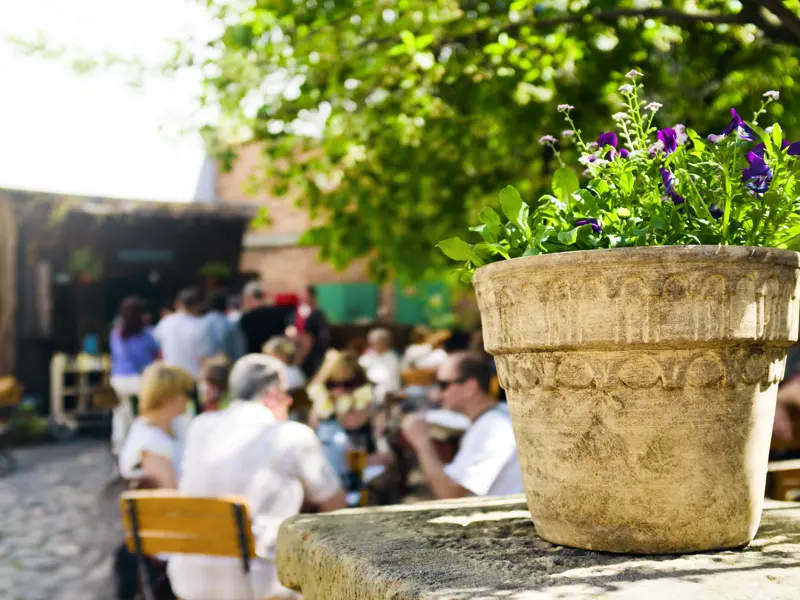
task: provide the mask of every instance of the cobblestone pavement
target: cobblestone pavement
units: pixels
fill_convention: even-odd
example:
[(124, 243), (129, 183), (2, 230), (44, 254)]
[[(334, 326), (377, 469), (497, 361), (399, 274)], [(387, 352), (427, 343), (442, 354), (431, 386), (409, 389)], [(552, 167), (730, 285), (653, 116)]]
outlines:
[(113, 466), (107, 445), (100, 440), (75, 440), (54, 445), (14, 450), (19, 467), (15, 473), (0, 480), (0, 600), (108, 600), (113, 596), (109, 589), (111, 558), (114, 549), (122, 540), (115, 494), (104, 491)]

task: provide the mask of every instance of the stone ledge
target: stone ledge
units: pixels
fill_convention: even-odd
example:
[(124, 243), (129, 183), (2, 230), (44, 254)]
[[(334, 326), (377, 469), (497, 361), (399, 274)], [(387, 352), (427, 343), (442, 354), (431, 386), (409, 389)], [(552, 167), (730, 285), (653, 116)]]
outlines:
[(358, 509), (323, 515), (301, 515), (282, 524), (278, 540), (277, 562), (281, 583), (303, 594), (305, 600), (567, 600), (592, 598), (610, 600), (787, 600), (800, 596), (800, 503), (766, 502), (757, 539), (744, 550), (677, 556), (635, 556), (589, 552), (552, 545), (537, 536), (521, 495), (504, 498), (445, 501), (371, 509)]

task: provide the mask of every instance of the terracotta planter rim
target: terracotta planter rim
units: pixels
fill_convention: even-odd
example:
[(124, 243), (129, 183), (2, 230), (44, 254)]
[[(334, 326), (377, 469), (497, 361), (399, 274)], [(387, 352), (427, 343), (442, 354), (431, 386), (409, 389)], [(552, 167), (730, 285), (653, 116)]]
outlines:
[(574, 267), (579, 264), (586, 264), (594, 267), (617, 264), (622, 258), (626, 261), (661, 263), (685, 260), (706, 260), (710, 258), (725, 262), (751, 261), (800, 267), (800, 253), (794, 251), (767, 247), (703, 245), (632, 247), (573, 251), (517, 258), (500, 261), (483, 266), (476, 270), (473, 281), (476, 284), (494, 276), (531, 268), (546, 269), (562, 267)]

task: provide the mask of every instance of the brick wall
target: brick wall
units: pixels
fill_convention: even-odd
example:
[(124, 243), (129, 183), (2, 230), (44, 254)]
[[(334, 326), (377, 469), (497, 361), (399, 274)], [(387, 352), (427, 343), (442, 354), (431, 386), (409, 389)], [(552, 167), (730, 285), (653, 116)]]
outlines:
[(337, 272), (329, 265), (318, 261), (318, 251), (314, 248), (303, 248), (296, 246), (292, 240), (294, 235), (298, 236), (309, 228), (309, 219), (306, 211), (295, 206), (291, 193), (281, 197), (274, 196), (262, 189), (253, 195), (247, 193), (252, 173), (257, 172), (262, 159), (258, 146), (249, 146), (238, 150), (238, 157), (231, 172), (220, 172), (217, 187), (218, 195), (222, 201), (251, 202), (267, 208), (272, 221), (272, 226), (258, 231), (251, 230), (245, 240), (245, 248), (241, 261), (241, 271), (259, 273), (266, 289), (271, 292), (286, 292), (298, 290), (309, 284), (369, 281), (364, 262), (353, 263), (343, 272)]

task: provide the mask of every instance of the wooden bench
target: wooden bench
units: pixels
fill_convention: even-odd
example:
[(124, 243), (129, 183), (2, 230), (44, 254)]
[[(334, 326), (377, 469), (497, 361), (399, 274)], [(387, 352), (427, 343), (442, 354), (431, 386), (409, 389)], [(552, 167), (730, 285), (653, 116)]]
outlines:
[(152, 600), (153, 594), (146, 572), (145, 557), (163, 554), (193, 554), (240, 558), (250, 600), (255, 599), (250, 582), (250, 571), (251, 561), (255, 556), (255, 546), (248, 507), (241, 498), (211, 498), (182, 496), (174, 491), (162, 490), (129, 491), (121, 495), (120, 502), (126, 547), (136, 556), (144, 600)]

